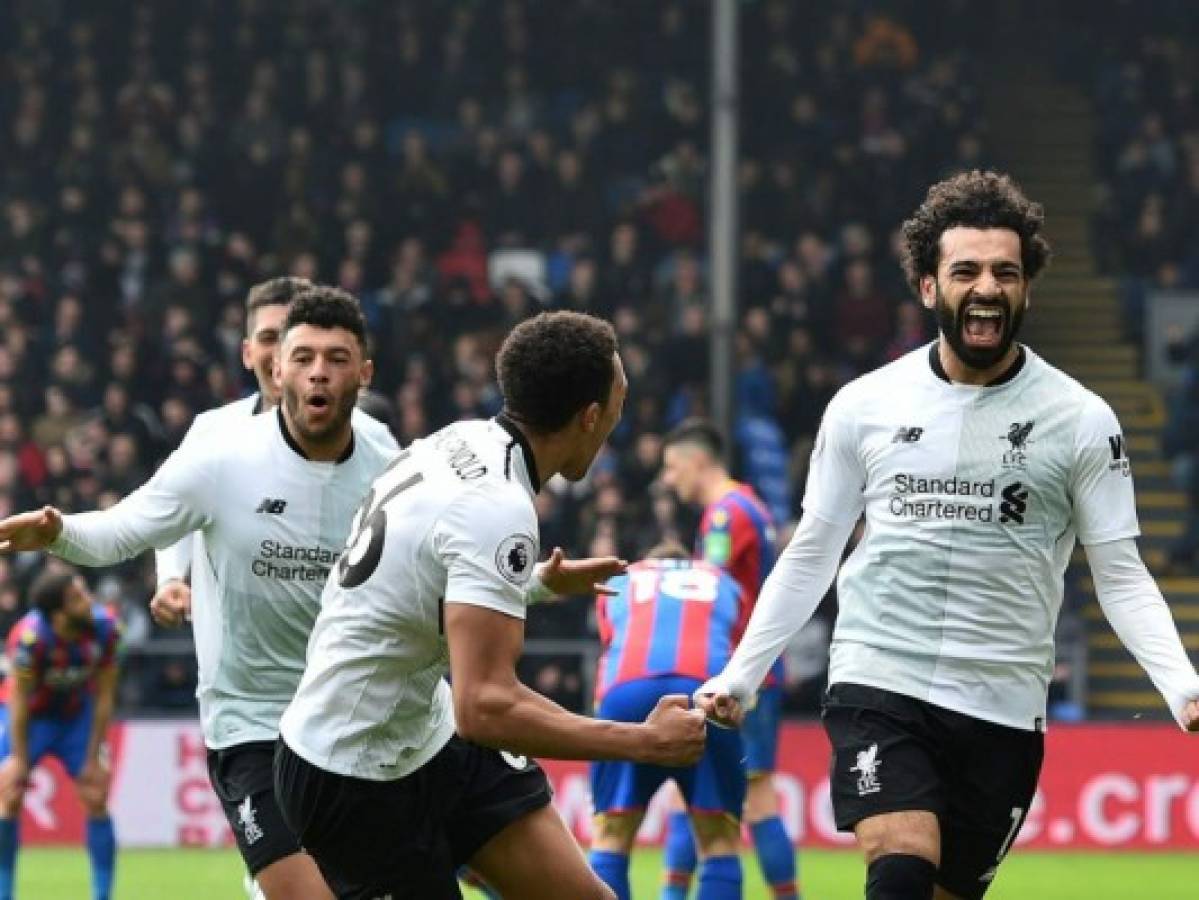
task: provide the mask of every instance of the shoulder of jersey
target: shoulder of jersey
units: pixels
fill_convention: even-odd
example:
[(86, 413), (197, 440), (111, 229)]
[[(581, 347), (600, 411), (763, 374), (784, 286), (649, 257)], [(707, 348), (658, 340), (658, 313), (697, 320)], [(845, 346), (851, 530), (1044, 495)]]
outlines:
[(387, 425), (356, 406), (352, 412), (352, 423), (357, 433), (361, 435), (366, 442), (390, 454), (396, 452), (399, 448), (398, 443)]
[(1075, 378), (1059, 368), (1049, 363), (1026, 347), (1026, 365), (1030, 370), (1029, 374), (1034, 377), (1055, 383), (1055, 389), (1067, 393), (1077, 400), (1084, 401), (1089, 398), (1100, 399), (1098, 395)]

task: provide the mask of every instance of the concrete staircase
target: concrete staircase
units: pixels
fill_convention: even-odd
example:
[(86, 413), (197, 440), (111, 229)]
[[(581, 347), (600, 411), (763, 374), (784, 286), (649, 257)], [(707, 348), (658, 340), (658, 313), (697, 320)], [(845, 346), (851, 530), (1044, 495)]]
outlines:
[[(1187, 497), (1173, 486), (1159, 443), (1166, 412), (1159, 390), (1140, 377), (1140, 348), (1122, 339), (1120, 300), (1115, 280), (1098, 274), (1088, 238), (1096, 181), (1092, 151), (1094, 117), (1089, 100), (1080, 90), (1054, 82), (1048, 72), (1032, 63), (992, 77), (993, 92), (986, 100), (992, 147), (999, 165), (1013, 174), (1031, 198), (1045, 205), (1047, 232), (1056, 254), (1050, 267), (1034, 287), (1024, 337), (1038, 353), (1097, 392), (1113, 406), (1124, 428), (1138, 493), (1142, 553), (1153, 572), (1164, 571), (1168, 546), (1182, 533)], [(1116, 719), (1169, 717), (1160, 696), (1112, 632), (1097, 603), (1081, 547), (1076, 553), (1066, 582), (1081, 599), (1087, 637), (1086, 702), (1090, 717)], [(1165, 577), (1158, 579), (1190, 650), (1199, 650), (1199, 577)]]

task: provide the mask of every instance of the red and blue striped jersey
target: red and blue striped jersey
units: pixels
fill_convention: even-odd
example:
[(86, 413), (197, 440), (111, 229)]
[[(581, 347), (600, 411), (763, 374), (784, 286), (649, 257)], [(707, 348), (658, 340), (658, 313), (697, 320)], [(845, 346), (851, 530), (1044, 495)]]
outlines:
[(702, 561), (680, 560), (647, 560), (631, 565), (627, 573), (611, 580), (608, 585), (617, 592), (614, 596), (600, 596), (597, 600), (597, 613), (602, 649), (596, 688), (596, 702), (614, 685), (633, 680), (672, 675), (706, 679), (720, 672), (730, 657), (735, 643), (735, 629), (745, 616), (745, 599), (735, 581), (716, 567)]
[[(765, 505), (749, 485), (730, 480), (724, 494), (704, 509), (698, 531), (695, 556), (719, 567), (736, 580), (746, 598), (744, 618), (736, 628), (736, 640), (742, 636), (762, 585), (775, 562), (775, 527), (771, 516)], [(767, 684), (783, 675), (781, 660), (773, 666)]]
[(116, 663), (120, 631), (116, 618), (110, 611), (100, 606), (94, 606), (92, 627), (69, 639), (60, 637), (39, 610), (32, 610), (15, 624), (9, 634), (6, 646), (10, 674), (0, 691), (4, 702), (8, 702), (12, 679), (18, 672), (30, 675), (34, 683), (29, 710), (30, 716), (64, 718), (75, 716), (96, 689), (95, 675), (101, 669)]

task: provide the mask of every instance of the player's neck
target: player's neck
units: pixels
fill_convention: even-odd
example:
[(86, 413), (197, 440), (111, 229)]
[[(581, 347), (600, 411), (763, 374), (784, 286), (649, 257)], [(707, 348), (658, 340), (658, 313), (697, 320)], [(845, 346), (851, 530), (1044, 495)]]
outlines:
[(737, 483), (725, 470), (717, 470), (712, 473), (711, 477), (706, 480), (701, 488), (700, 504), (705, 507), (722, 499), (727, 493), (736, 488)]
[(989, 367), (982, 369), (969, 366), (954, 352), (948, 341), (942, 336), (937, 345), (937, 355), (944, 377), (953, 383), (978, 386), (990, 385), (998, 380), (1018, 362), (1021, 354), (1019, 345), (1014, 341), (1000, 361)]
[(278, 409), (280, 425), (285, 441), (299, 455), (307, 460), (319, 462), (341, 462), (348, 458), (353, 446), (353, 432), (351, 423), (348, 418), (343, 426), (326, 440), (316, 441), (304, 438), (295, 427), (289, 416), (285, 405), (281, 405)]

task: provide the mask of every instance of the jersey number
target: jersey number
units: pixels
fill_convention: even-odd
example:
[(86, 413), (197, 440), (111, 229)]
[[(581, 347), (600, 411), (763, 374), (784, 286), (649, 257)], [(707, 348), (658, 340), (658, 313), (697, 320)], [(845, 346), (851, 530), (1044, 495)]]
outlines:
[(399, 455), (372, 487), (359, 510), (354, 523), (352, 536), (338, 563), (338, 582), (341, 587), (347, 589), (361, 585), (374, 573), (381, 559), (387, 524), (386, 504), (402, 492), (423, 480), (423, 475), (419, 472), (414, 473), (388, 489), (379, 501), (375, 502), (376, 494), (386, 488), (393, 471), (411, 455), (407, 449)]

